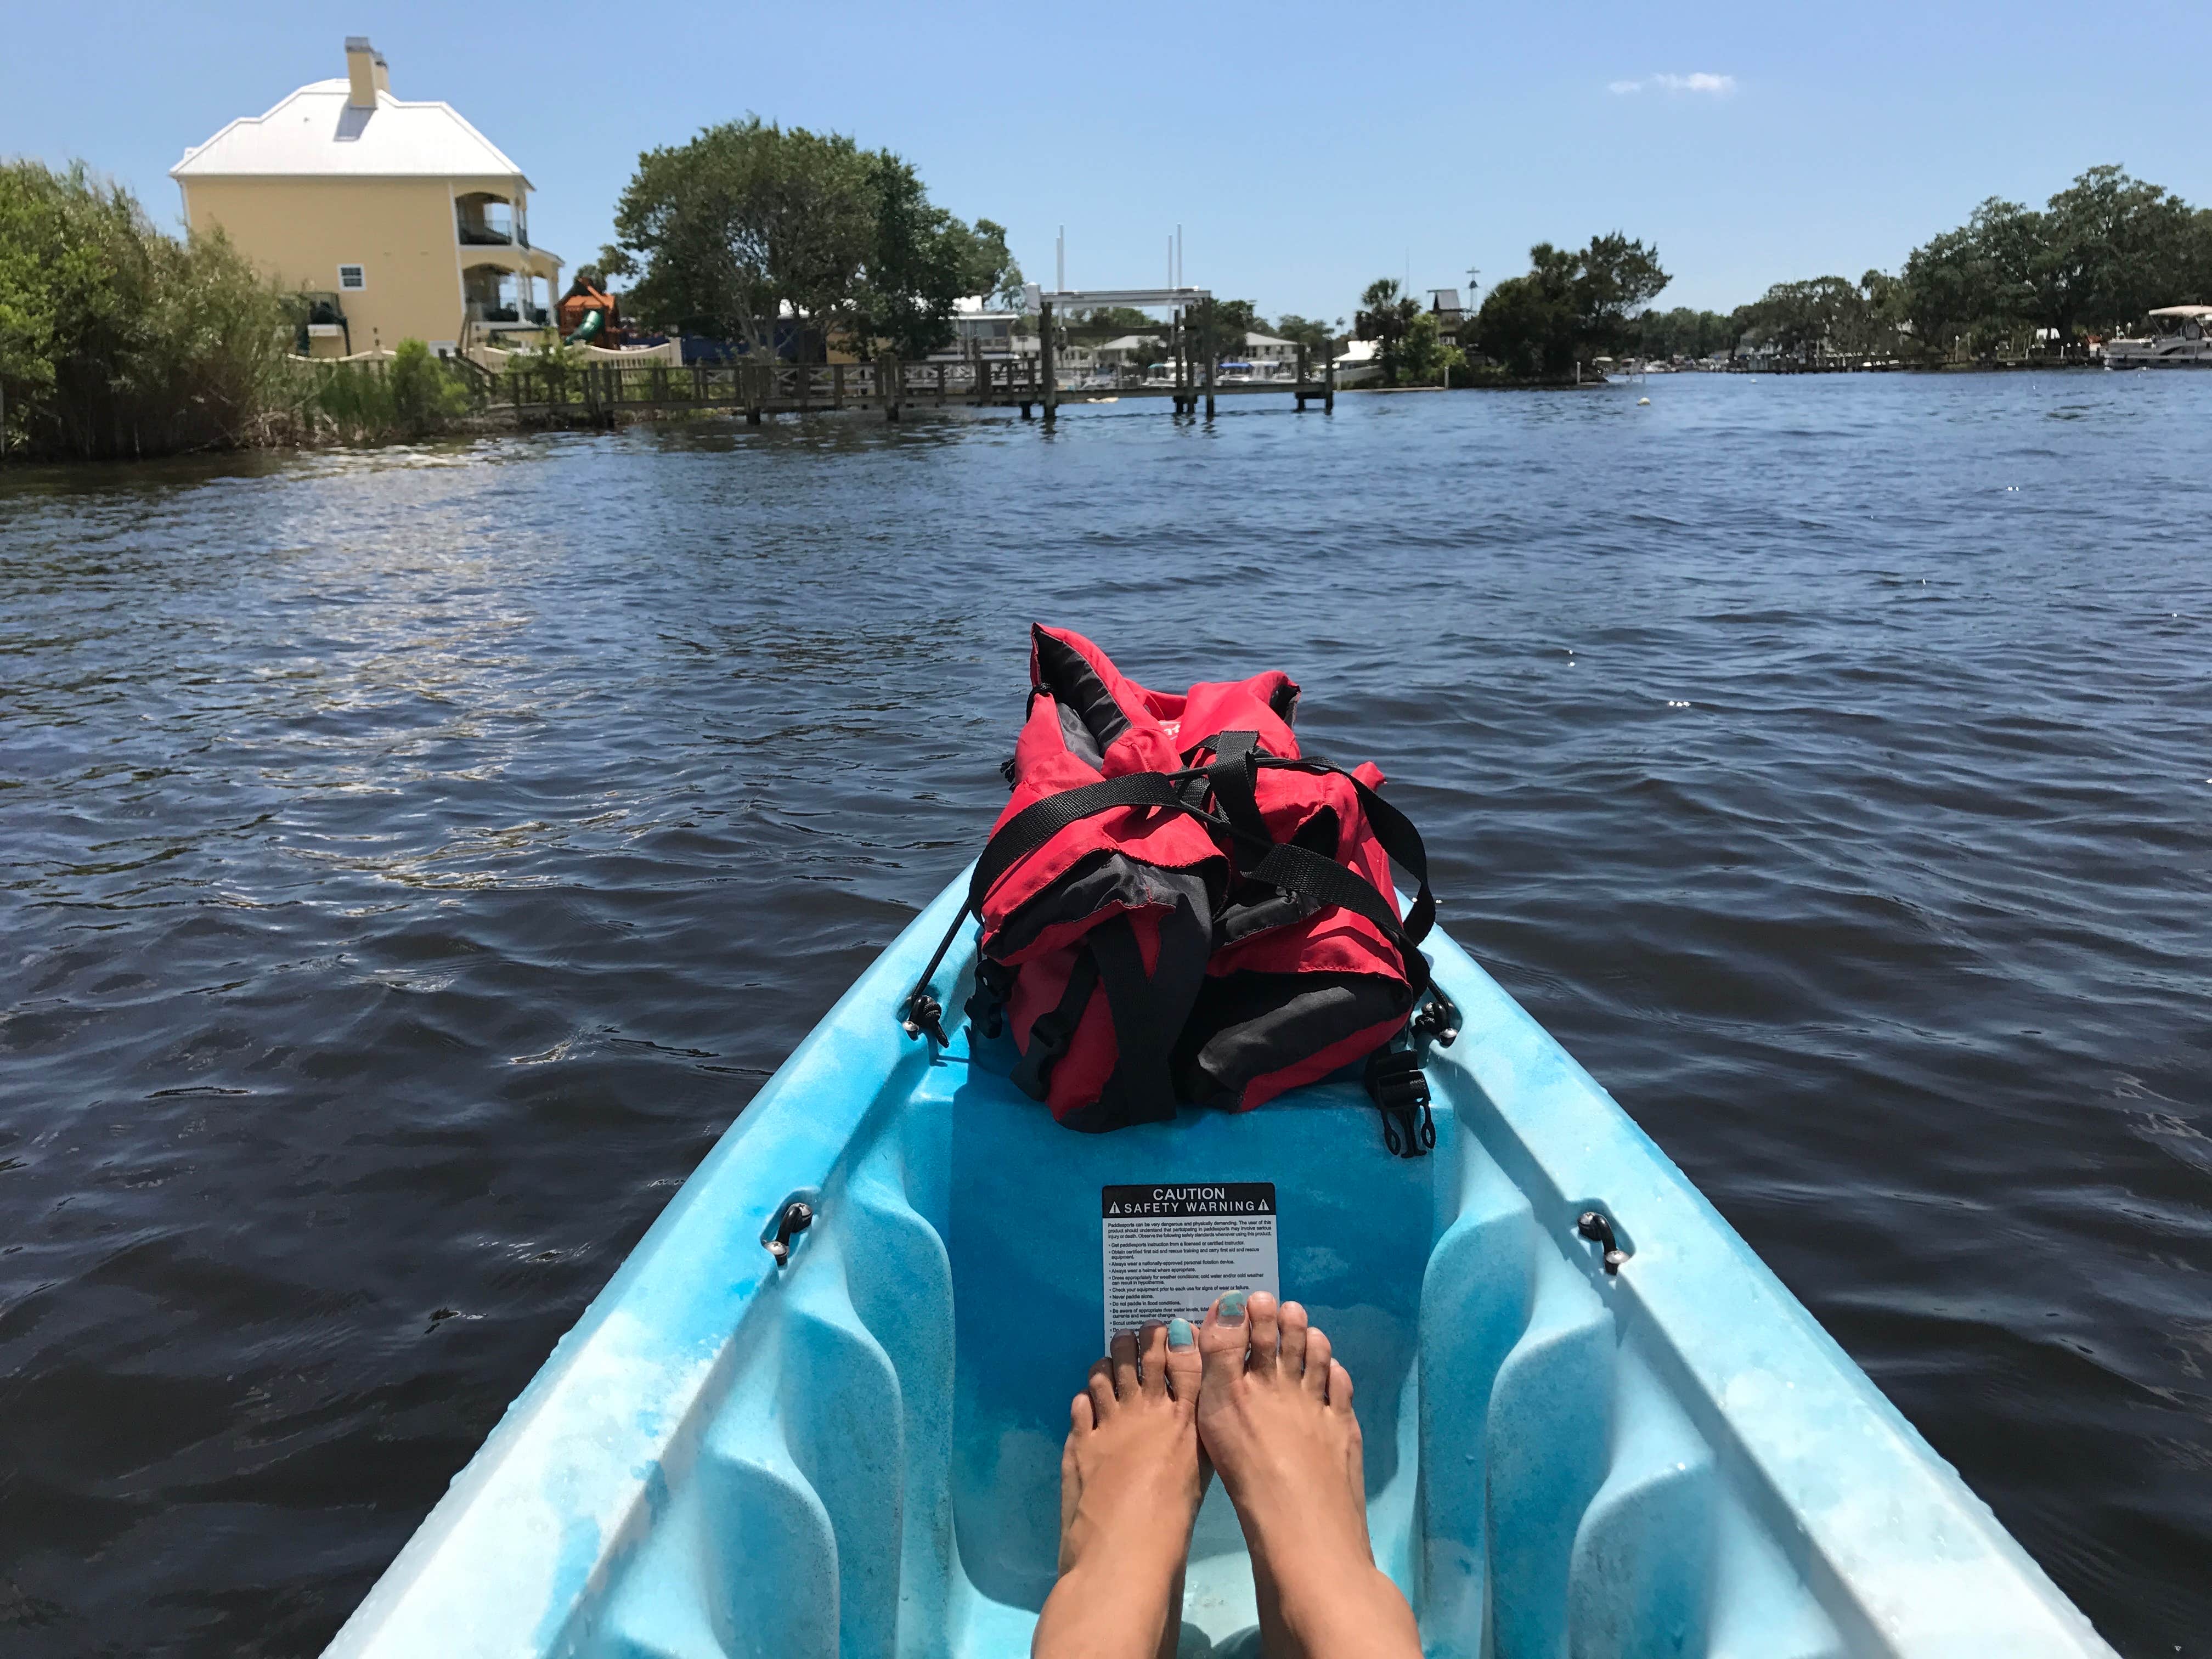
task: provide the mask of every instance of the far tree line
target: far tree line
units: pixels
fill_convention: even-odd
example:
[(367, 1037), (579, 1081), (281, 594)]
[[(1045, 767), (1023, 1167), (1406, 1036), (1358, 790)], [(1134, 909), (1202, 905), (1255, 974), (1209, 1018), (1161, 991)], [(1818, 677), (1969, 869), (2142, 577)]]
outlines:
[(1656, 249), (1617, 234), (1598, 237), (1577, 252), (1537, 245), (1528, 273), (1498, 283), (1449, 341), (1393, 279), (1371, 284), (1363, 297), (1356, 333), (1378, 343), (1386, 377), (1398, 384), (1432, 383), (1464, 363), (1513, 379), (1565, 378), (1601, 356), (1700, 359), (1765, 347), (1797, 359), (1825, 356), (1926, 364), (1961, 358), (2077, 353), (2090, 342), (2141, 329), (2149, 310), (2171, 304), (2212, 303), (2212, 213), (2111, 165), (2091, 167), (2038, 209), (1993, 197), (1977, 208), (1966, 223), (1912, 250), (1897, 274), (1871, 269), (1856, 280), (1836, 275), (1780, 283), (1734, 311), (1648, 308), (1668, 283)]
[[(1350, 334), (1376, 342), (1385, 380), (1406, 385), (1470, 375), (1516, 380), (1566, 379), (1601, 357), (1701, 358), (1765, 347), (1798, 357), (1825, 354), (1920, 362), (2033, 349), (2059, 352), (2137, 324), (2154, 306), (2212, 298), (2212, 214), (2112, 166), (2088, 170), (2038, 210), (1995, 198), (1908, 256), (1901, 270), (1783, 283), (1730, 313), (1651, 307), (1669, 280), (1656, 248), (1615, 231), (1577, 248), (1537, 244), (1526, 271), (1495, 284), (1469, 316), (1440, 319), (1387, 278), (1362, 295)], [(890, 152), (749, 117), (644, 155), (617, 210), (617, 240), (601, 255), (605, 274), (628, 279), (625, 307), (645, 325), (743, 342), (753, 350), (823, 352), (834, 337), (919, 358), (951, 341), (956, 301), (973, 295), (1015, 309), (1023, 281), (1001, 226), (983, 218), (970, 225), (932, 204), (912, 166)], [(1188, 319), (1231, 349), (1249, 331), (1290, 339), (1317, 355), (1339, 349), (1346, 323), (1288, 313), (1270, 321), (1247, 299), (1206, 301)], [(1123, 307), (1062, 319), (1067, 342), (1094, 346), (1120, 337), (1162, 337), (1160, 320)], [(779, 320), (798, 337), (775, 339)]]

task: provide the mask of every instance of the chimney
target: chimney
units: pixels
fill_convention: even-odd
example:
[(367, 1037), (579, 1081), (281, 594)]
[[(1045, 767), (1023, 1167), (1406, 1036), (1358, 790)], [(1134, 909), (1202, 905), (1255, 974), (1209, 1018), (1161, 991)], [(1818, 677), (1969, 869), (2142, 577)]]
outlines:
[(349, 88), (349, 106), (370, 111), (376, 107), (378, 91), (389, 92), (388, 70), (382, 54), (375, 50), (366, 37), (347, 37), (345, 46)]

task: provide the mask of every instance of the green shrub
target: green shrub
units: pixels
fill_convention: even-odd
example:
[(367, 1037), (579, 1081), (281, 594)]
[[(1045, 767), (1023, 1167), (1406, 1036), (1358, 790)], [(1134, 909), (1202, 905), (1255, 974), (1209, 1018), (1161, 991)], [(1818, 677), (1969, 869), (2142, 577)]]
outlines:
[(9, 450), (68, 459), (150, 455), (261, 441), (287, 423), (298, 402), (285, 362), (290, 334), (288, 301), (220, 235), (181, 240), (155, 228), (128, 191), (97, 181), (81, 163), (60, 173), (33, 161), (0, 163), (0, 394), (4, 392)]
[(475, 401), (465, 371), (431, 354), (424, 342), (412, 338), (401, 341), (389, 359), (315, 365), (313, 368), (313, 406), (334, 436), (344, 441), (380, 441), (395, 438), (418, 439), (439, 434), (471, 410)]
[(470, 411), (471, 401), (467, 386), (458, 378), (462, 372), (432, 355), (425, 343), (416, 338), (400, 341), (389, 364), (386, 377), (394, 419), (400, 432), (411, 438), (420, 438), (445, 429), (453, 420)]

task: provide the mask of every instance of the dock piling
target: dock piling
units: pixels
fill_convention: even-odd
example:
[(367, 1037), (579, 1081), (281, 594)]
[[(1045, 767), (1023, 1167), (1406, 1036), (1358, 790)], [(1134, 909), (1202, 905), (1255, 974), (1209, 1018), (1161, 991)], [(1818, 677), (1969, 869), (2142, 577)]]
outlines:
[(1040, 336), (1043, 417), (1048, 425), (1056, 420), (1056, 368), (1054, 359), (1054, 308), (1051, 301), (1044, 301), (1041, 307)]

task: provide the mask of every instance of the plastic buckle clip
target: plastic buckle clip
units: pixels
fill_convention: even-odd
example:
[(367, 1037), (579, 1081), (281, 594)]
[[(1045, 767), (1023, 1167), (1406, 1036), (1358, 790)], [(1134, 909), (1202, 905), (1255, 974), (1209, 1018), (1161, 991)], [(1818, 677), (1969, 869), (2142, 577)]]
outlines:
[(1386, 1147), (1394, 1155), (1409, 1158), (1421, 1157), (1436, 1144), (1429, 1087), (1418, 1057), (1410, 1048), (1393, 1044), (1370, 1054), (1364, 1071), (1364, 1085), (1382, 1118)]

